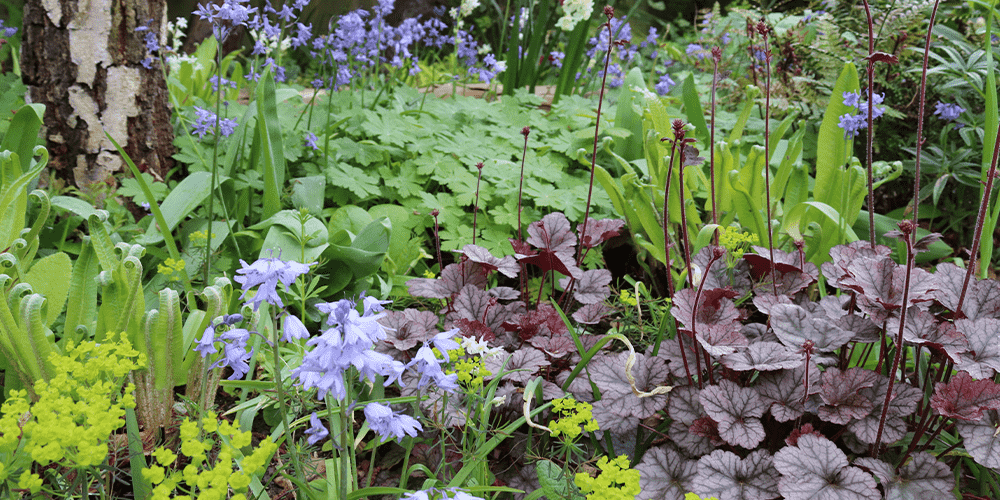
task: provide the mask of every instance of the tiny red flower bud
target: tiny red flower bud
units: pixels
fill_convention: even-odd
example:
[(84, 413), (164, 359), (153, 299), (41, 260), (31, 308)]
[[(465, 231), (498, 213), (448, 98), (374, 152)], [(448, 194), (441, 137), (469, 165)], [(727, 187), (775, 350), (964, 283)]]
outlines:
[(476, 168), (481, 171), (483, 169), (484, 165), (484, 163), (483, 162), (479, 162), (476, 164)]
[(900, 231), (907, 235), (911, 234), (914, 230), (914, 222), (910, 219), (904, 219), (897, 224), (900, 229)]
[(606, 5), (603, 10), (604, 15), (610, 20), (614, 17), (614, 9), (611, 5)]
[(521, 133), (523, 136), (527, 138), (530, 133), (530, 127), (526, 126), (524, 128), (523, 126)]
[(440, 213), (439, 210), (435, 209), (433, 209), (430, 213), (433, 217), (437, 217)]
[(726, 253), (726, 249), (723, 247), (715, 246), (717, 247), (713, 247), (713, 254), (715, 259), (718, 259), (723, 257)]
[(721, 60), (722, 54), (722, 50), (720, 47), (716, 46), (711, 49), (711, 53), (713, 58), (716, 62), (720, 62)]

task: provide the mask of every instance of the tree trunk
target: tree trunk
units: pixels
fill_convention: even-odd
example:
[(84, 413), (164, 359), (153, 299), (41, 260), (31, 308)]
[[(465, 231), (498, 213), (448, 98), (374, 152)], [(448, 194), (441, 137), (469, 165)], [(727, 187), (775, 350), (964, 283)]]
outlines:
[(173, 133), (168, 92), (159, 61), (154, 62), (151, 69), (145, 69), (140, 62), (147, 56), (142, 33), (134, 30), (150, 21), (150, 27), (162, 40), (166, 22), (166, 0), (27, 0), (24, 13), (24, 38), (21, 63), (24, 82), (29, 88), (30, 102), (45, 104), (44, 131), (50, 154), (50, 166), (58, 176), (82, 189), (101, 192), (98, 182), (114, 187), (113, 174), (129, 169), (105, 135), (105, 131), (121, 145), (140, 170), (162, 178), (173, 165)]

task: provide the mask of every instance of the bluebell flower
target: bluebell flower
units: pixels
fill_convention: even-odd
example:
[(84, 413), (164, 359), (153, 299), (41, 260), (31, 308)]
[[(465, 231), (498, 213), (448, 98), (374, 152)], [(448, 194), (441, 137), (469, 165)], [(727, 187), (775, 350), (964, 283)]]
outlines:
[(385, 440), (391, 437), (395, 437), (399, 441), (406, 435), (416, 437), (418, 431), (423, 431), (422, 426), (417, 420), (410, 416), (393, 411), (391, 407), (375, 402), (369, 402), (364, 409), (366, 421), (371, 429)]
[(440, 352), (444, 358), (445, 362), (450, 362), (448, 351), (456, 349), (460, 346), (458, 343), (451, 339), (459, 333), (459, 328), (455, 328), (445, 332), (438, 332), (434, 337), (427, 341), (430, 344)]
[(669, 74), (665, 74), (660, 76), (658, 83), (654, 86), (654, 90), (661, 96), (667, 95), (670, 91), (677, 83), (671, 78)]
[(241, 259), (242, 268), (236, 271), (242, 276), (235, 276), (234, 280), (242, 285), (243, 294), (239, 297), (242, 301), (248, 290), (257, 286), (257, 293), (247, 304), (252, 303), (255, 311), (259, 309), (260, 304), (265, 301), (283, 308), (284, 305), (277, 293), (276, 286), (279, 281), (287, 287), (293, 283), (297, 277), (308, 272), (310, 266), (316, 263), (304, 264), (292, 261), (283, 261), (274, 257), (259, 259), (252, 264), (248, 264)]
[(194, 14), (205, 20), (209, 21), (213, 26), (213, 33), (220, 43), (225, 40), (235, 27), (242, 25), (247, 25), (251, 15), (255, 13), (258, 9), (244, 5), (250, 0), (225, 0), (222, 5), (218, 5), (210, 3), (199, 5)]
[(648, 34), (645, 40), (639, 44), (641, 49), (646, 47), (644, 46), (651, 45), (655, 46), (657, 42), (658, 36), (657, 28), (654, 26), (650, 26)]
[(860, 91), (855, 92), (844, 92), (842, 96), (842, 103), (846, 106), (857, 107), (860, 99)]
[(293, 340), (309, 338), (309, 332), (298, 317), (287, 313), (283, 322), (283, 335), (281, 339), (286, 342), (289, 342)]
[(0, 29), (2, 29), (2, 36), (6, 38), (10, 38), (16, 34), (19, 28), (13, 27), (4, 27), (4, 20), (0, 19)]
[(853, 138), (859, 131), (867, 127), (867, 122), (861, 115), (845, 114), (839, 117), (838, 127), (842, 128), (845, 132), (845, 138)]
[(296, 48), (307, 45), (311, 36), (311, 25), (305, 25), (301, 23), (296, 23), (297, 31), (296, 36), (291, 39), (291, 47)]
[(329, 432), (324, 424), (320, 420), (315, 412), (312, 412), (310, 419), (310, 427), (304, 432), (308, 437), (307, 441), (309, 445), (314, 445), (318, 442), (328, 437)]
[(720, 38), (720, 42), (721, 40), (722, 44), (727, 45), (731, 42), (731, 38), (729, 34), (730, 33), (723, 33), (721, 37)]
[(223, 348), (223, 355), (208, 368), (212, 369), (222, 366), (230, 367), (233, 371), (228, 380), (242, 379), (249, 370), (248, 360), (253, 356), (253, 350), (248, 352), (246, 348), (250, 333), (247, 329), (236, 328), (228, 330), (217, 337), (214, 335), (216, 326), (210, 326), (206, 330), (194, 349), (200, 353), (204, 359), (208, 354), (217, 352), (214, 346), (214, 342), (222, 341), (226, 343)]
[(318, 138), (312, 131), (307, 131), (305, 138), (305, 145), (315, 150), (319, 149), (317, 142)]
[(561, 69), (563, 65), (563, 61), (565, 57), (565, 53), (557, 51), (552, 51), (554, 52), (550, 52), (549, 59), (554, 66)]
[(457, 374), (446, 375), (443, 371), (440, 366), (443, 361), (435, 356), (429, 342), (425, 342), (413, 358), (406, 366), (409, 369), (414, 369), (420, 374), (420, 378), (417, 384), (418, 389), (423, 387), (432, 381), (440, 388), (446, 391), (451, 392), (458, 388), (457, 379)]
[[(213, 133), (216, 125), (216, 115), (212, 111), (195, 106), (196, 119), (192, 133), (199, 136), (199, 138), (203, 137), (206, 133)], [(219, 131), (223, 137), (227, 137), (232, 134), (238, 124), (234, 119), (223, 119), (219, 121)]]
[(704, 50), (702, 46), (699, 44), (693, 44), (693, 43), (688, 45), (685, 51), (687, 55), (690, 55), (696, 52)]
[(956, 120), (959, 116), (967, 110), (958, 105), (940, 101), (936, 103), (936, 108), (934, 114), (939, 116), (942, 120), (951, 121)]

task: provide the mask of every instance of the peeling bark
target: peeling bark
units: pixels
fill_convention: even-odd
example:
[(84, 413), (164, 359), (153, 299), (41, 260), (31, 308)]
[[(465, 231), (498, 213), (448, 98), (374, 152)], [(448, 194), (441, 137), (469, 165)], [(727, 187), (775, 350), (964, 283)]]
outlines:
[(142, 36), (134, 30), (151, 19), (154, 32), (162, 32), (166, 22), (166, 0), (26, 0), (24, 20), (24, 39), (21, 64), (24, 82), (29, 88), (29, 101), (45, 104), (44, 132), (51, 155), (50, 166), (58, 176), (82, 189), (90, 189), (99, 183), (114, 185), (113, 174), (125, 170), (125, 163), (105, 135), (105, 131), (117, 141), (140, 169), (162, 178), (173, 165), (173, 132), (170, 120), (169, 96), (158, 61), (149, 71), (140, 64), (146, 54)]

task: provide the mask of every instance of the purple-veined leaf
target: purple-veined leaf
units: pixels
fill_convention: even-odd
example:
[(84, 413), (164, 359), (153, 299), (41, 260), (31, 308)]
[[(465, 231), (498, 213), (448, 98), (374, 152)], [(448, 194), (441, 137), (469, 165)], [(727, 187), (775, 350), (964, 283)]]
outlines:
[(688, 368), (693, 375), (696, 369), (694, 356), (700, 355), (700, 352), (695, 350), (698, 343), (687, 334), (681, 331), (676, 338), (663, 341), (657, 357), (665, 359), (668, 363), (668, 367), (672, 376), (678, 378), (682, 378), (686, 380), (686, 373), (684, 365), (684, 357), (682, 357), (680, 346), (680, 339), (683, 338), (684, 355), (688, 363)]
[[(763, 401), (769, 405), (771, 413), (777, 421), (782, 422), (794, 420), (804, 413), (803, 399), (806, 395), (805, 378), (805, 364), (795, 368), (761, 374), (755, 386)], [(817, 390), (820, 373), (816, 365), (810, 362), (809, 379), (809, 394), (814, 394)]]
[(692, 316), (695, 309), (695, 300), (697, 293), (696, 289), (686, 288), (677, 292), (673, 299), (673, 306), (670, 310), (671, 314), (683, 325), (689, 328), (692, 326), (692, 318), (700, 326), (709, 324), (730, 323), (736, 321), (739, 317), (739, 312), (731, 299), (737, 296), (736, 292), (730, 289), (719, 289), (703, 290), (698, 298), (699, 302), (696, 316)]
[(599, 426), (599, 432), (609, 432), (614, 435), (621, 435), (634, 432), (641, 419), (628, 415), (622, 415), (620, 410), (613, 401), (602, 399), (593, 403), (592, 415)]
[(821, 389), (819, 394), (825, 405), (819, 406), (818, 415), (822, 420), (842, 425), (854, 420), (863, 418), (869, 414), (874, 406), (874, 402), (861, 393), (861, 389), (873, 387), (876, 382), (876, 373), (859, 367), (851, 368), (843, 372), (836, 368), (830, 367), (823, 373)]
[(429, 298), (450, 299), (452, 295), (459, 293), (465, 285), (472, 285), (483, 290), (487, 287), (486, 270), (479, 263), (467, 261), (448, 264), (442, 272), (440, 278), (435, 279), (421, 278), (415, 278), (406, 282), (409, 292), (412, 296)]
[(868, 242), (860, 240), (844, 245), (839, 245), (832, 248), (830, 252), (832, 261), (823, 263), (822, 268), (823, 273), (828, 283), (838, 288), (847, 289), (841, 280), (849, 276), (848, 267), (855, 258), (867, 258), (878, 259), (891, 256), (892, 250), (888, 247), (881, 244), (872, 249)]
[[(667, 394), (643, 398), (638, 398), (632, 391), (625, 369), (628, 353), (624, 353), (601, 354), (593, 358), (588, 366), (591, 380), (600, 389), (602, 401), (607, 401), (614, 411), (623, 417), (632, 416), (642, 419), (650, 417), (667, 406)], [(638, 390), (648, 392), (667, 381), (669, 372), (662, 358), (652, 357), (637, 353), (632, 372)]]
[(510, 278), (516, 277), (519, 271), (519, 266), (512, 256), (505, 256), (501, 258), (493, 256), (488, 249), (477, 245), (467, 244), (459, 252), (465, 256), (469, 261), (479, 263), (488, 271), (496, 270)]
[(502, 286), (489, 288), (488, 292), (491, 296), (496, 298), (499, 300), (515, 300), (520, 296), (520, 292), (510, 287)]
[(621, 230), (625, 226), (625, 221), (620, 219), (597, 219), (589, 218), (586, 222), (586, 231), (584, 231), (584, 224), (577, 224), (577, 231), (578, 235), (582, 233), (583, 237), (580, 244), (587, 248), (592, 248), (611, 238), (619, 235)]
[(637, 500), (684, 500), (686, 493), (692, 491), (694, 479), (697, 472), (697, 461), (685, 459), (673, 449), (668, 447), (657, 447), (648, 450), (643, 456), (642, 461), (634, 468), (640, 472), (640, 492)]
[(733, 268), (723, 265), (719, 262), (715, 263), (709, 269), (708, 264), (714, 257), (714, 249), (712, 245), (706, 245), (692, 259), (693, 263), (703, 270), (708, 269), (702, 278), (705, 289), (724, 288), (730, 287), (740, 295), (750, 290), (752, 283), (749, 272), (750, 268), (749, 263), (742, 259), (738, 260)]
[(613, 311), (613, 309), (602, 303), (596, 303), (594, 304), (587, 304), (576, 311), (570, 316), (578, 322), (584, 324), (598, 324), (605, 317)]
[(851, 332), (845, 331), (824, 317), (811, 317), (808, 311), (798, 305), (776, 304), (771, 308), (771, 326), (781, 342), (792, 349), (801, 349), (807, 341), (812, 342), (814, 348), (822, 352), (831, 352), (845, 345), (853, 336)]
[(775, 272), (775, 285), (777, 286), (772, 287), (769, 275), (765, 275), (765, 279), (755, 284), (754, 289), (756, 293), (761, 293), (777, 291), (780, 295), (792, 296), (804, 290), (817, 280), (813, 276), (797, 271)]
[(577, 351), (572, 338), (568, 335), (552, 335), (548, 336), (534, 336), (528, 342), (533, 346), (544, 351), (548, 355), (554, 357), (561, 357), (568, 353)]
[(776, 335), (768, 328), (766, 324), (758, 323), (744, 323), (741, 328), (741, 333), (750, 340), (751, 343), (766, 342), (780, 343), (780, 342)]
[(705, 158), (698, 156), (700, 150), (688, 144), (684, 144), (682, 148), (682, 161), (684, 166), (694, 166), (701, 165), (705, 160)]
[(956, 368), (967, 372), (977, 379), (991, 378), (996, 371), (1000, 371), (1000, 341), (998, 341), (998, 332), (1000, 332), (1000, 320), (991, 318), (981, 318), (976, 320), (962, 319), (956, 320), (954, 324), (958, 332), (964, 335), (968, 342), (968, 351), (960, 353), (952, 357)]
[(795, 368), (804, 364), (804, 356), (786, 347), (782, 344), (773, 342), (754, 342), (744, 349), (738, 349), (734, 353), (725, 355), (721, 359), (722, 364), (735, 371), (748, 371), (752, 370), (763, 371), (770, 371)]
[(699, 437), (707, 439), (712, 447), (717, 447), (726, 444), (719, 434), (718, 425), (712, 418), (706, 415), (696, 420), (688, 427), (688, 431), (692, 434)]
[(787, 295), (781, 294), (775, 295), (772, 293), (765, 291), (755, 295), (752, 301), (759, 311), (767, 315), (771, 315), (771, 310), (774, 305), (781, 304), (795, 304)]
[[(609, 287), (612, 277), (611, 272), (606, 269), (592, 269), (594, 270), (582, 271), (579, 277), (574, 284), (574, 298), (582, 304), (590, 304), (599, 303), (609, 296), (611, 292)], [(565, 289), (569, 287), (571, 278), (566, 277), (559, 280), (559, 284)]]
[[(668, 435), (672, 441), (676, 444), (689, 456), (695, 457), (704, 455), (710, 453), (716, 446), (711, 439), (692, 432), (691, 426), (674, 420), (668, 429)], [(724, 444), (718, 437), (716, 432), (715, 437), (719, 445)], [(702, 418), (712, 421), (707, 416)]]
[[(895, 383), (893, 387), (893, 396), (890, 400), (884, 424), (881, 442), (888, 444), (896, 442), (904, 437), (906, 430), (906, 422), (903, 418), (915, 412), (917, 402), (923, 398), (920, 390), (907, 384)], [(868, 415), (858, 420), (852, 421), (847, 428), (862, 442), (868, 444), (873, 444), (877, 435), (883, 405), (888, 387), (889, 379), (881, 374), (875, 373), (875, 382), (873, 386), (861, 389), (860, 394), (873, 402), (872, 410)]]
[(822, 433), (814, 429), (810, 423), (805, 423), (802, 427), (794, 429), (785, 440), (786, 445), (791, 446), (797, 446), (798, 439), (805, 435), (812, 435), (818, 437), (824, 437)]
[(780, 497), (777, 482), (777, 473), (772, 464), (772, 456), (765, 450), (756, 450), (743, 459), (730, 451), (716, 450), (709, 455), (701, 457), (698, 462), (693, 491), (703, 497), (713, 497), (730, 500), (769, 500)]
[(1000, 421), (997, 410), (989, 410), (984, 413), (984, 418), (975, 422), (969, 422), (960, 420), (956, 422), (956, 427), (963, 440), (964, 447), (978, 464), (995, 469), (1000, 469), (1000, 433), (998, 429)]
[(546, 302), (541, 302), (536, 309), (510, 317), (503, 326), (510, 331), (516, 331), (522, 341), (527, 341), (536, 336), (566, 335), (570, 334), (561, 317), (552, 305)]
[[(774, 268), (776, 272), (786, 273), (791, 272), (798, 272), (806, 274), (814, 282), (818, 279), (819, 271), (816, 265), (808, 261), (804, 261), (804, 267), (799, 264), (803, 264), (798, 252), (787, 252), (774, 248)], [(771, 266), (770, 251), (767, 247), (753, 246), (754, 253), (746, 253), (743, 257), (751, 264), (752, 270), (751, 274), (755, 279), (760, 280), (770, 273)]]
[(509, 355), (510, 359), (504, 369), (506, 371), (515, 371), (505, 375), (504, 379), (509, 380), (523, 384), (534, 377), (534, 376), (541, 367), (550, 365), (550, 361), (547, 361), (543, 352), (534, 348), (525, 346), (511, 354), (503, 353), (484, 359), (484, 366), (495, 375), (500, 373), (503, 362)]
[(387, 328), (388, 333), (385, 342), (402, 351), (410, 349), (421, 343), (434, 337), (438, 332), (436, 326), (439, 320), (438, 316), (430, 311), (424, 311), (408, 308), (403, 311), (387, 311), (385, 316), (379, 319), (379, 323)]
[(464, 318), (459, 318), (452, 323), (452, 326), (460, 329), (463, 335), (477, 339), (477, 340), (490, 342), (495, 340), (496, 336), (495, 332), (483, 323), (477, 320), (471, 320)]
[[(908, 309), (906, 322), (903, 332), (904, 340), (913, 344), (928, 346), (931, 350), (939, 354), (946, 354), (955, 358), (961, 353), (968, 351), (968, 343), (964, 335), (958, 332), (953, 324), (949, 322), (940, 322), (930, 313), (922, 310), (915, 306)], [(891, 318), (887, 324), (887, 331), (892, 332), (898, 332), (899, 324), (899, 318)]]
[(882, 482), (886, 500), (920, 500), (934, 498), (953, 498), (953, 492), (955, 485), (954, 475), (947, 465), (938, 461), (933, 455), (925, 452), (919, 452), (912, 455), (909, 461), (896, 473), (895, 467), (887, 463), (877, 459), (867, 457), (856, 459), (855, 465), (869, 470)]
[[(859, 308), (870, 316), (877, 323), (882, 323), (898, 312), (903, 305), (902, 301), (906, 270), (905, 266), (899, 266), (889, 258), (885, 257), (880, 259), (860, 258), (851, 262), (847, 268), (850, 275), (840, 280), (846, 287), (859, 293), (857, 303)], [(938, 287), (938, 281), (934, 276), (919, 268), (911, 270), (908, 305), (933, 300), (932, 291)]]
[(769, 405), (763, 400), (753, 388), (741, 388), (735, 383), (724, 379), (719, 381), (718, 385), (706, 386), (700, 393), (700, 401), (706, 413), (718, 424), (719, 436), (729, 444), (749, 449), (755, 448), (765, 437), (763, 425), (759, 419), (767, 410)]
[[(811, 306), (823, 311), (828, 319), (835, 321), (847, 315), (846, 307), (849, 307), (850, 299), (849, 295), (828, 295), (823, 297), (817, 302), (810, 302), (805, 305)], [(818, 311), (809, 310), (814, 314)]]
[[(962, 312), (967, 319), (974, 320), (989, 317), (995, 318), (1000, 317), (1000, 284), (995, 280), (981, 280), (974, 278), (970, 283), (963, 303)], [(965, 277), (966, 271), (950, 263), (941, 263), (936, 266), (935, 276), (939, 281), (939, 288), (933, 292), (934, 299), (953, 312), (957, 307)]]
[(700, 397), (698, 388), (690, 386), (675, 387), (669, 394), (668, 403), (668, 415), (675, 421), (689, 425), (706, 414), (700, 402)]
[(874, 478), (857, 467), (849, 467), (846, 455), (835, 444), (824, 437), (809, 434), (798, 437), (797, 446), (785, 446), (774, 455), (774, 466), (782, 476), (778, 482), (780, 494), (787, 500), (880, 500), (881, 496), (877, 489)]
[(940, 414), (947, 417), (971, 421), (977, 421), (981, 419), (985, 411), (991, 409), (995, 410), (1000, 409), (1000, 385), (990, 380), (974, 380), (967, 372), (959, 372), (946, 383), (935, 383), (935, 390), (930, 402), (931, 406)]
[(576, 236), (572, 233), (569, 222), (563, 213), (556, 212), (547, 215), (540, 221), (532, 222), (527, 229), (528, 235), (526, 242), (539, 249), (538, 253), (533, 254), (523, 254), (519, 251), (515, 256), (518, 261), (533, 264), (539, 267), (544, 271), (554, 270), (564, 275), (579, 278), (582, 272), (575, 264), (574, 248), (576, 243)]
[(846, 314), (835, 321), (835, 324), (842, 329), (852, 333), (852, 341), (863, 343), (871, 343), (880, 341), (882, 333), (879, 327), (867, 317), (857, 314)]
[(702, 346), (711, 356), (716, 357), (734, 353), (738, 348), (745, 347), (749, 344), (748, 339), (740, 333), (740, 325), (736, 323), (729, 323), (727, 324), (717, 324), (707, 325), (699, 330), (696, 334), (695, 337)]
[(867, 58), (874, 63), (875, 62), (883, 62), (889, 64), (898, 64), (898, 58), (896, 55), (887, 53), (885, 52), (877, 51), (870, 54)]

